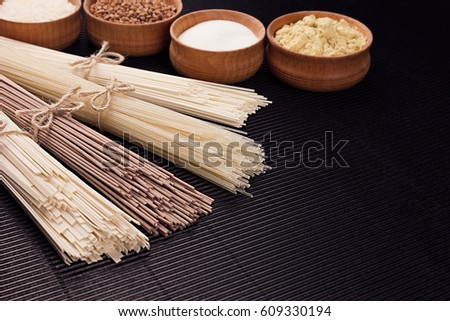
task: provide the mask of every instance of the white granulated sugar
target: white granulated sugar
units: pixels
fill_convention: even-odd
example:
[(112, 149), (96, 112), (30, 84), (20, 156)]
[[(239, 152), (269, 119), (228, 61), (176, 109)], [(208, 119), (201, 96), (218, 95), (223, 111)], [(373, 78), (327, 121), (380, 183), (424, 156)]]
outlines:
[(212, 20), (200, 23), (188, 29), (179, 36), (179, 41), (188, 46), (198, 49), (210, 51), (225, 51), (241, 49), (252, 45), (258, 42), (258, 38), (256, 36), (248, 27), (236, 22), (224, 20)]
[(5, 0), (0, 7), (0, 19), (17, 22), (47, 22), (57, 20), (65, 17), (76, 11), (76, 7), (67, 0)]

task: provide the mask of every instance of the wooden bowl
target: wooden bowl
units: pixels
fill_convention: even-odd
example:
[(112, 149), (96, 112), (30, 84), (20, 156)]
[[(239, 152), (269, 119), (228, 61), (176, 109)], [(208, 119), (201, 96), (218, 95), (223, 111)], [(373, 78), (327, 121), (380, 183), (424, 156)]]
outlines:
[(162, 21), (137, 25), (133, 24), (126, 24), (111, 22), (96, 17), (91, 13), (90, 8), (97, 0), (85, 0), (84, 5), (84, 10), (86, 14), (86, 26), (88, 36), (92, 43), (100, 48), (102, 41), (108, 41), (110, 45), (110, 50), (116, 52), (129, 56), (146, 56), (159, 53), (167, 49), (170, 43), (170, 36), (169, 29), (171, 25), (181, 13), (183, 5), (181, 0), (164, 0), (168, 4), (176, 6), (178, 12), (172, 17)]
[[(287, 14), (276, 19), (268, 26), (267, 33), (269, 43), (267, 51), (268, 66), (272, 73), (279, 79), (285, 83), (294, 87), (311, 91), (324, 92), (336, 91), (346, 89), (353, 86), (361, 81), (366, 75), (370, 67), (370, 49), (373, 39), (371, 31), (362, 23), (352, 18), (337, 13), (318, 11), (304, 11)], [(305, 55), (291, 51), (283, 47), (275, 40), (274, 36), (277, 31), (285, 25), (299, 21), (309, 15), (314, 15), (317, 17), (329, 17), (336, 20), (344, 19), (352, 26), (357, 28), (367, 39), (367, 43), (360, 51), (347, 55), (328, 57)]]
[[(69, 0), (76, 8), (75, 12), (61, 19), (48, 22), (29, 23), (27, 22), (16, 22), (0, 19), (0, 35), (9, 38), (57, 50), (63, 49), (74, 43), (77, 39), (81, 31), (81, 17), (80, 13), (81, 7), (81, 0)], [(0, 6), (4, 1), (5, 0), (0, 0)]]
[[(220, 83), (231, 84), (237, 83), (246, 80), (255, 74), (260, 68), (264, 58), (264, 49), (265, 27), (260, 21), (249, 15), (240, 12), (227, 10), (204, 10), (191, 13), (181, 17), (174, 22), (170, 30), (172, 41), (170, 47), (170, 57), (173, 67), (182, 75), (191, 78)], [(180, 42), (177, 38), (185, 31), (196, 24), (210, 20), (227, 20), (237, 22), (246, 26), (255, 33), (258, 39), (257, 43), (248, 47), (236, 50), (228, 51), (209, 51), (193, 48)]]

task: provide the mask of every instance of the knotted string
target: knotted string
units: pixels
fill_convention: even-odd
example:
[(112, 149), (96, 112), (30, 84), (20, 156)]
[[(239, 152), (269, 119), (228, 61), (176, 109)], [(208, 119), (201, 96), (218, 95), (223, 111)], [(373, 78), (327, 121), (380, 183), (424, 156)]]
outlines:
[(19, 117), (23, 115), (32, 115), (31, 120), (31, 125), (34, 131), (33, 138), (37, 143), (38, 141), (39, 131), (48, 129), (51, 127), (55, 115), (60, 115), (65, 114), (70, 115), (74, 112), (78, 111), (84, 107), (84, 103), (81, 102), (75, 103), (70, 102), (69, 99), (73, 97), (77, 93), (81, 86), (75, 86), (68, 91), (59, 101), (53, 104), (49, 105), (43, 105), (42, 108), (34, 109), (28, 109), (18, 110), (14, 113)]
[(103, 41), (101, 48), (96, 54), (93, 54), (89, 57), (78, 60), (69, 64), (76, 70), (82, 70), (84, 74), (84, 78), (87, 79), (92, 67), (101, 62), (102, 63), (117, 65), (121, 64), (125, 60), (124, 56), (118, 53), (114, 52), (108, 52), (109, 44), (107, 41)]
[(7, 122), (3, 120), (0, 120), (0, 138), (3, 137), (5, 137), (11, 135), (21, 135), (26, 136), (31, 138), (32, 137), (31, 134), (21, 130), (14, 130), (6, 131), (5, 129), (7, 126)]
[(94, 95), (90, 101), (90, 107), (97, 112), (97, 117), (98, 127), (101, 131), (101, 113), (109, 109), (111, 106), (112, 97), (113, 93), (125, 93), (132, 92), (136, 89), (131, 85), (118, 81), (114, 78), (111, 78), (110, 82), (105, 86), (103, 90), (92, 91), (84, 92), (80, 92), (78, 95), (82, 97)]

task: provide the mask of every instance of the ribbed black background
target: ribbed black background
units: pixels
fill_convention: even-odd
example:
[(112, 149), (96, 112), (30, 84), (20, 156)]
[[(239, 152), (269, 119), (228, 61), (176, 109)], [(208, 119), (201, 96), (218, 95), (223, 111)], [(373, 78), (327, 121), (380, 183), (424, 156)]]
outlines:
[[(216, 199), (214, 213), (194, 226), (169, 238), (152, 240), (152, 250), (127, 257), (119, 266), (107, 261), (89, 266), (78, 264), (71, 267), (65, 266), (38, 230), (3, 188), (0, 194), (0, 274), (1, 280), (0, 299), (15, 300), (225, 300), (449, 300), (450, 296), (449, 132), (449, 31), (444, 2), (421, 2), (420, 6), (410, 1), (313, 1), (271, 0), (249, 1), (185, 0), (185, 11), (212, 8), (226, 8), (244, 11), (258, 18), (267, 26), (271, 20), (284, 13), (309, 9), (336, 11), (363, 21), (374, 33), (372, 69), (364, 81), (351, 90), (327, 94), (310, 93), (290, 88), (275, 80), (264, 65), (258, 75), (242, 84), (270, 97), (275, 103), (251, 118), (246, 129), (251, 137), (261, 141), (268, 131), (276, 141), (295, 141), (297, 153), (306, 140), (323, 140), (325, 131), (333, 131), (336, 139), (350, 140), (342, 153), (351, 168), (287, 169), (280, 166), (253, 181), (253, 199), (228, 194), (182, 170), (169, 166), (171, 171)], [(167, 53), (152, 57), (126, 60), (126, 65), (174, 74)], [(86, 56), (95, 51), (83, 34), (78, 42), (66, 51)], [(271, 164), (284, 159), (283, 155), (273, 152)], [(287, 150), (285, 155), (288, 159), (294, 150)]]

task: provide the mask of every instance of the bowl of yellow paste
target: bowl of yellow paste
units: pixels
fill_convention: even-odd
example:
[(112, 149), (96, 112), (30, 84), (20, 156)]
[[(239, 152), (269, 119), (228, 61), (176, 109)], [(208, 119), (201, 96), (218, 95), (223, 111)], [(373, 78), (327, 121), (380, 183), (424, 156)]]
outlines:
[(284, 15), (272, 21), (267, 30), (267, 35), (269, 43), (267, 50), (267, 59), (269, 68), (274, 75), (283, 82), (296, 88), (312, 91), (327, 92), (343, 90), (351, 87), (363, 80), (370, 68), (370, 49), (373, 39), (370, 29), (362, 23), (350, 17), (336, 13), (320, 11), (302, 11)]

